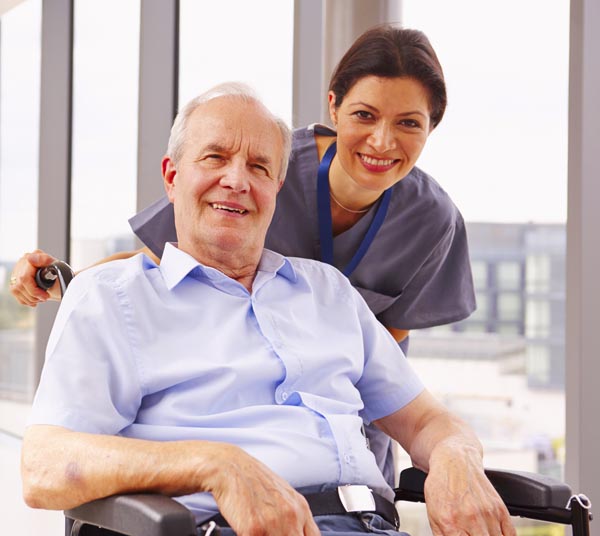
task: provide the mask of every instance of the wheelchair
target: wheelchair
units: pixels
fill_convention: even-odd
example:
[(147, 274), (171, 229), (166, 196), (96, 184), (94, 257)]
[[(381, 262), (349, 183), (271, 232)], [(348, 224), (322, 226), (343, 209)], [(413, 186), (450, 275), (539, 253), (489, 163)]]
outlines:
[[(155, 494), (131, 494), (114, 496), (96, 500), (65, 511), (66, 525), (65, 536), (197, 536), (196, 523), (193, 515), (185, 506), (166, 496)], [(533, 473), (487, 469), (486, 474), (506, 505), (511, 515), (572, 526), (572, 536), (590, 536), (591, 502), (583, 495), (574, 495), (569, 486), (552, 478)], [(414, 467), (401, 471), (399, 485), (395, 490), (396, 501), (425, 502), (423, 490), (426, 474)]]
[[(123, 494), (96, 500), (65, 511), (65, 536), (197, 536), (196, 519), (186, 507), (169, 497), (158, 494)], [(552, 478), (533, 473), (486, 469), (486, 475), (506, 505), (510, 514), (514, 516), (562, 524), (571, 526), (573, 536), (589, 536), (592, 517), (590, 500), (584, 494), (573, 494), (568, 485)], [(415, 468), (407, 468), (400, 473), (399, 486), (395, 491), (395, 501), (425, 502), (424, 493), (425, 473)], [(58, 279), (62, 296), (74, 274), (66, 263), (58, 261), (48, 267), (38, 270), (36, 281), (40, 287), (47, 289)]]

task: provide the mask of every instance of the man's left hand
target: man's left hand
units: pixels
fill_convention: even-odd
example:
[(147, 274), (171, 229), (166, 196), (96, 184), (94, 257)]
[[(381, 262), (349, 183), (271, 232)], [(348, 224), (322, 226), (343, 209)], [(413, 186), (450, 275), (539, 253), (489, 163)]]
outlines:
[(429, 520), (434, 536), (466, 535), (473, 536), (516, 536), (516, 532), (512, 524), (508, 510), (484, 473), (479, 453), (464, 449), (453, 449), (447, 453), (448, 459), (439, 458), (431, 465), (425, 484), (425, 495)]

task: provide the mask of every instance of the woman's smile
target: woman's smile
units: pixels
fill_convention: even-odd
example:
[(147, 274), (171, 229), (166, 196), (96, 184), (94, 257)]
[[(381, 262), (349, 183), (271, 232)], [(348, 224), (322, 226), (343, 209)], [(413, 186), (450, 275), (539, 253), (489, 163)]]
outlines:
[(397, 159), (386, 159), (374, 157), (363, 153), (356, 153), (366, 169), (371, 172), (377, 173), (381, 173), (386, 172), (392, 169), (399, 160)]

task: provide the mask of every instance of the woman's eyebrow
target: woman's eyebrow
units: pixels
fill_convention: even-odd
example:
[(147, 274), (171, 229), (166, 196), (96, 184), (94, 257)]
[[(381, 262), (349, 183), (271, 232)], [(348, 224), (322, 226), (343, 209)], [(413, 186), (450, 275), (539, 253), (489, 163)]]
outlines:
[[(373, 105), (363, 101), (350, 102), (348, 106), (359, 106), (363, 107), (368, 108), (374, 111), (380, 111), (377, 107)], [(401, 112), (395, 115), (402, 116), (406, 116), (416, 114), (425, 117), (428, 115), (419, 110), (411, 110), (409, 111)]]

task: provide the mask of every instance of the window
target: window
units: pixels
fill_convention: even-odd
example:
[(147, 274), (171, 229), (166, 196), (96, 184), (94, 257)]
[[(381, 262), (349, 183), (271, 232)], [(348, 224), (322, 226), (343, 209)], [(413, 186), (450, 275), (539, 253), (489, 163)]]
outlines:
[(488, 285), (488, 267), (486, 263), (482, 261), (473, 261), (471, 264), (472, 272), (475, 288), (477, 290), (482, 289), (486, 289)]
[(533, 255), (530, 255), (527, 260), (526, 279), (526, 288), (528, 292), (548, 292), (550, 289), (550, 281), (551, 265), (549, 256), (540, 254)]
[[(435, 367), (421, 369), (426, 384), (430, 376), (442, 375), (459, 387), (451, 398), (468, 401), (463, 414), (483, 439), (487, 465), (545, 472), (560, 476), (564, 435), (564, 328), (564, 274), (567, 173), (569, 1), (547, 2), (541, 0), (483, 3), (476, 0), (403, 0), (403, 25), (422, 30), (428, 35), (438, 55), (446, 77), (449, 104), (444, 119), (432, 134), (417, 165), (432, 175), (450, 195), (466, 219), (480, 310), (450, 333), (444, 332), (449, 350), (446, 359), (436, 359)], [(488, 379), (501, 388), (507, 403), (496, 411), (487, 411), (482, 419), (473, 418), (474, 406), (489, 398)], [(457, 346), (468, 342), (471, 352), (462, 359), (466, 367), (487, 361), (490, 370), (478, 369), (478, 378), (453, 375)], [(411, 332), (411, 354), (420, 356), (419, 339), (441, 337), (435, 329)], [(479, 262), (494, 266), (494, 276), (485, 284)], [(489, 333), (474, 333), (470, 326), (478, 326), (487, 313)], [(552, 466), (542, 461), (551, 458), (556, 462)]]
[(37, 242), (38, 148), (39, 119), (41, 42), (41, 0), (27, 0), (3, 15), (1, 20), (2, 28), (0, 46), (0, 216), (0, 397), (6, 399), (27, 400), (33, 391), (30, 381), (33, 358), (34, 330), (34, 318), (33, 310), (17, 304), (8, 291), (9, 277), (15, 262), (25, 252), (36, 248)]
[(499, 320), (504, 321), (519, 321), (522, 317), (522, 299), (521, 295), (514, 293), (502, 293), (498, 295), (498, 311), (497, 311)]
[(520, 263), (512, 261), (505, 261), (498, 264), (496, 273), (497, 285), (500, 290), (516, 290), (522, 287), (521, 267)]
[(527, 352), (527, 357), (528, 371), (532, 378), (534, 380), (539, 383), (547, 383), (550, 377), (550, 366), (551, 362), (549, 352), (547, 348), (541, 345), (529, 344)]
[(533, 338), (550, 336), (550, 323), (551, 317), (550, 304), (547, 300), (535, 299), (530, 299), (527, 301), (526, 314), (527, 336)]
[(239, 81), (247, 83), (255, 89), (272, 112), (279, 116), (291, 125), (292, 97), (293, 20), (294, 6), (293, 0), (221, 0), (217, 2), (198, 2), (194, 0), (180, 0), (180, 67), (179, 102), (181, 106), (193, 97), (219, 83), (230, 81)]
[(74, 53), (71, 236), (71, 263), (75, 269), (83, 268), (117, 251), (134, 249), (134, 240), (127, 221), (135, 212), (136, 202), (137, 114), (139, 35), (140, 0), (94, 2), (89, 0), (76, 0), (74, 7)]

